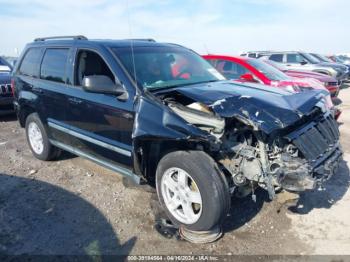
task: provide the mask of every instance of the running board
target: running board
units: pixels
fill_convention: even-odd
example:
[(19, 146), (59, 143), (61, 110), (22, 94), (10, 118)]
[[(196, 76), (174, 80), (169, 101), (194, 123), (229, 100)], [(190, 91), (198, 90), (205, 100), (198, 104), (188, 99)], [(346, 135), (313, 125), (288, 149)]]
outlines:
[(120, 166), (112, 164), (92, 156), (80, 150), (67, 145), (58, 141), (50, 139), (50, 143), (55, 146), (63, 150), (67, 151), (71, 153), (92, 161), (106, 168), (116, 172), (132, 180), (135, 184), (140, 184), (140, 177), (135, 174), (129, 170)]

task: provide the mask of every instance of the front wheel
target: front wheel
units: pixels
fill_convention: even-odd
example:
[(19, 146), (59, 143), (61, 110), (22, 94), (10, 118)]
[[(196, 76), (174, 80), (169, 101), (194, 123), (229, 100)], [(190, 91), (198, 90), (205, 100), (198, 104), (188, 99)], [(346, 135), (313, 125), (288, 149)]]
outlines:
[(199, 151), (177, 151), (168, 154), (163, 157), (159, 163), (156, 174), (156, 180), (158, 197), (167, 214), (174, 224), (179, 225), (183, 225), (190, 230), (203, 231), (207, 231), (218, 225), (228, 213), (230, 205), (230, 196), (223, 177), (213, 159), (203, 152)]

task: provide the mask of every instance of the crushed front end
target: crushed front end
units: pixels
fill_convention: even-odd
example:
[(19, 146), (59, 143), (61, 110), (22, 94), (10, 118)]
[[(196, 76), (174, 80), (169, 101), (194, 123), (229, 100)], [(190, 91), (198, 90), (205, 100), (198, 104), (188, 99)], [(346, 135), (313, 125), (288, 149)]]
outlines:
[[(268, 191), (270, 198), (274, 198), (276, 189), (284, 189), (288, 191), (297, 192), (314, 189), (317, 185), (330, 178), (336, 171), (342, 156), (342, 152), (339, 142), (339, 134), (338, 125), (332, 114), (326, 106), (325, 94), (318, 91), (299, 94), (286, 94), (279, 91), (267, 91), (255, 86), (234, 86), (234, 93), (226, 83), (225, 88), (235, 95), (227, 96), (221, 86), (198, 87), (198, 90), (180, 89), (162, 95), (163, 101), (178, 115), (191, 124), (209, 133), (215, 138), (210, 141), (210, 145), (204, 149), (218, 164), (226, 176), (231, 192), (238, 196), (245, 196), (252, 193), (255, 199), (254, 189), (261, 187)], [(217, 97), (213, 97), (218, 93)]]
[(223, 147), (221, 153), (223, 157), (219, 160), (232, 177), (233, 184), (233, 188), (243, 195), (252, 191), (258, 186), (265, 188), (269, 193), (270, 197), (273, 198), (276, 188), (282, 188), (288, 191), (299, 192), (315, 188), (319, 184), (328, 179), (335, 173), (341, 160), (342, 152), (339, 143), (339, 133), (336, 121), (330, 114), (321, 114), (309, 124), (309, 122), (302, 126), (290, 132), (269, 138), (251, 130), (237, 127), (237, 126), (226, 132), (224, 139)]

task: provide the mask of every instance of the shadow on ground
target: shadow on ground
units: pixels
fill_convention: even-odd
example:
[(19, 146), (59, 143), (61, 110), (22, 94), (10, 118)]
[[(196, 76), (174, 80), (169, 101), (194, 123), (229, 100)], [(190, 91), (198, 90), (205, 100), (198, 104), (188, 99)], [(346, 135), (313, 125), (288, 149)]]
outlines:
[(324, 183), (323, 188), (319, 190), (308, 191), (301, 194), (299, 200), (296, 205), (289, 208), (290, 211), (295, 213), (302, 214), (308, 214), (312, 209), (317, 208), (330, 208), (336, 203), (343, 198), (347, 191), (350, 185), (350, 180), (349, 169), (346, 161), (341, 161), (339, 168), (337, 172), (331, 179)]
[[(83, 199), (76, 195), (61, 188), (44, 182), (2, 174), (0, 175), (0, 254), (11, 255), (19, 255), (23, 254), (32, 255), (87, 255), (91, 256), (108, 255), (126, 255), (130, 253), (136, 241), (135, 237), (122, 244), (120, 242), (112, 227), (100, 211)], [(90, 261), (87, 256), (85, 261)]]
[(268, 194), (265, 190), (259, 188), (255, 190), (256, 198), (256, 202), (253, 201), (251, 195), (244, 198), (232, 198), (231, 203), (231, 207), (229, 217), (224, 221), (223, 228), (224, 232), (229, 232), (241, 227), (246, 223), (253, 219), (260, 211), (262, 209), (265, 202), (270, 202)]
[(0, 122), (10, 122), (17, 121), (17, 117), (15, 113), (11, 114), (5, 115), (0, 115)]

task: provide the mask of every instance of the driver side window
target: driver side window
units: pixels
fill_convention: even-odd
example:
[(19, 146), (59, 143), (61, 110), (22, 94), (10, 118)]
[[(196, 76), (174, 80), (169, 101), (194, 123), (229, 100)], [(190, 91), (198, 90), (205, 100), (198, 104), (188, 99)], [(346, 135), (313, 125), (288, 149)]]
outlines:
[(73, 83), (77, 86), (82, 86), (82, 82), (85, 76), (103, 75), (108, 77), (114, 82), (115, 82), (115, 78), (113, 74), (107, 65), (101, 57), (101, 56), (94, 52), (89, 50), (80, 50), (77, 55), (77, 57), (75, 69), (75, 83)]

